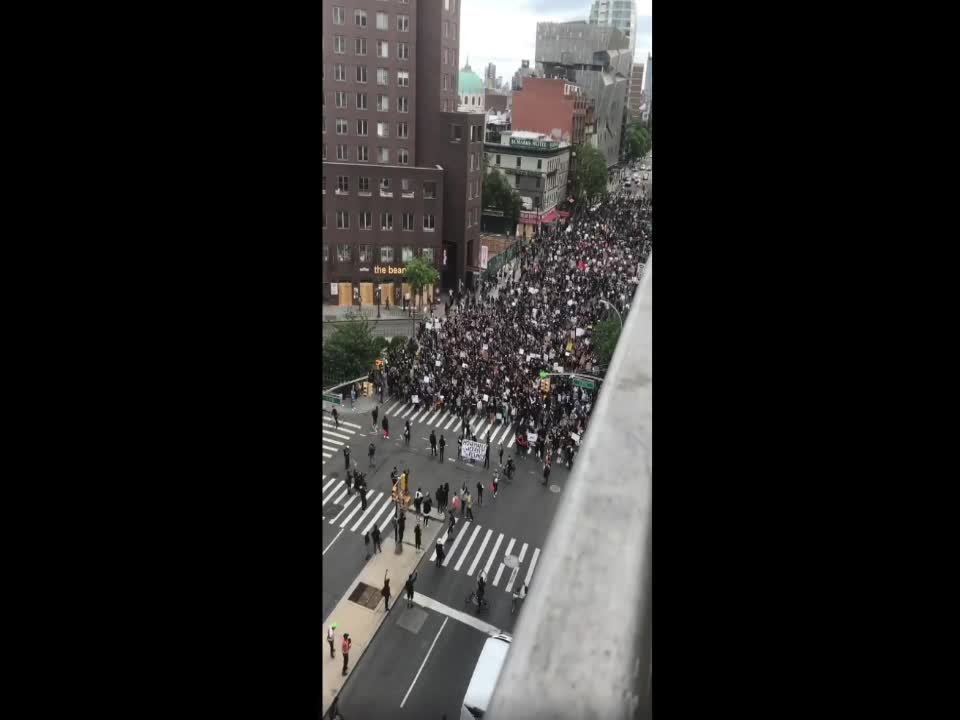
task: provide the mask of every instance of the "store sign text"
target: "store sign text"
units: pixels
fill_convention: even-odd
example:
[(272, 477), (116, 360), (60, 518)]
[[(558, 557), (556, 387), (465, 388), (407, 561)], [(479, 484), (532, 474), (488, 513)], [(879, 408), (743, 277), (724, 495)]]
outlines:
[(374, 266), (374, 275), (403, 275), (405, 271), (405, 267), (385, 266)]

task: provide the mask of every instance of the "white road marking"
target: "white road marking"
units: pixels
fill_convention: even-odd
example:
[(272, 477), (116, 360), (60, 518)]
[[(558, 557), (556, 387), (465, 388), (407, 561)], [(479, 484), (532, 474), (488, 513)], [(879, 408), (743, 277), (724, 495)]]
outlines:
[(492, 535), (493, 531), (488, 529), (475, 557), (467, 572), (468, 577), (472, 576), (483, 554), (487, 544)]
[(345, 487), (344, 488), (341, 494), (334, 500), (334, 504), (339, 505), (341, 500), (346, 496), (349, 490), (349, 488)]
[[(523, 543), (520, 553), (518, 557), (519, 561), (518, 566), (518, 570), (523, 561), (528, 547), (528, 543)], [(506, 585), (505, 589), (506, 593), (511, 591), (517, 574), (511, 574), (510, 582)]]
[(475, 526), (475, 530), (470, 537), (457, 563), (454, 567), (454, 571), (459, 571), (464, 561), (469, 554), (470, 549), (475, 539), (481, 530), (480, 526)]
[(462, 528), (449, 551), (443, 562), (443, 566), (447, 567), (451, 561), (457, 547), (464, 536), (471, 521), (465, 521)]
[(367, 525), (362, 532), (364, 535), (371, 531), (379, 517), (385, 510), (390, 509), (392, 505), (388, 497), (388, 502), (385, 502), (381, 507), (379, 511), (375, 514)]
[(371, 501), (368, 502), (368, 507), (357, 520), (354, 525), (350, 528), (351, 532), (355, 532), (367, 516), (372, 512), (374, 507), (379, 503), (382, 498), (386, 497), (386, 494), (381, 492), (378, 496)]
[[(426, 407), (420, 409), (410, 417), (410, 419), (411, 423), (417, 420), (418, 416), (419, 417), (426, 412)], [(421, 416), (421, 420), (422, 422), (422, 418)]]
[(444, 431), (445, 430), (449, 429), (453, 422), (457, 419), (456, 415), (451, 415), (450, 419), (444, 427)]
[(330, 486), (332, 484), (338, 479), (334, 478), (333, 478), (322, 488), (322, 492), (325, 492)]
[[(351, 519), (363, 505), (362, 502), (358, 502), (353, 509), (347, 516), (344, 520), (340, 527), (343, 528), (349, 523)], [(375, 492), (372, 490), (368, 490), (366, 494), (367, 500), (368, 500), (367, 505), (369, 509), (369, 498)]]
[[(501, 576), (505, 567), (504, 563), (501, 562), (493, 582), (493, 586), (497, 586)], [(511, 538), (511, 539), (505, 551), (504, 557), (505, 556), (509, 555), (515, 543), (515, 539)]]
[(499, 438), (498, 443), (501, 444), (506, 441), (507, 437), (510, 432), (512, 426), (508, 423), (504, 429), (503, 434)]
[(491, 567), (494, 561), (497, 556), (497, 551), (501, 543), (505, 536), (504, 533), (500, 533), (492, 550), (489, 556), (486, 564), (483, 570), (483, 574), (488, 574)]
[(441, 626), (422, 663), (408, 690), (400, 704), (400, 708), (403, 708), (405, 702), (416, 683), (437, 641), (449, 618), (445, 618), (443, 623)]
[(450, 414), (449, 410), (444, 411), (440, 418), (436, 422), (434, 425), (436, 427), (440, 427), (448, 418)]
[(330, 453), (335, 453), (340, 451), (339, 448), (327, 446), (325, 440), (323, 444), (322, 442), (322, 449), (325, 450), (332, 452)]
[(525, 584), (529, 585), (533, 573), (537, 563), (540, 552), (540, 548), (536, 548), (532, 556), (531, 561), (525, 580)]
[(338, 512), (336, 516), (332, 518), (328, 523), (332, 525), (335, 524), (338, 519), (346, 510), (356, 498), (352, 495), (344, 504), (340, 511)]
[(415, 405), (411, 405), (401, 417), (401, 418), (405, 419), (417, 406)]
[[(321, 442), (325, 444), (328, 443), (335, 445), (342, 446), (347, 444), (343, 441), (328, 437), (323, 437)], [(327, 449), (339, 450), (339, 448), (329, 448)]]
[(516, 440), (516, 433), (513, 433), (507, 447), (512, 447), (514, 444)]
[(347, 435), (331, 430), (326, 430), (325, 428), (321, 436), (328, 435), (343, 439), (348, 441), (353, 439), (351, 435)]
[(326, 554), (326, 553), (343, 532), (343, 530), (341, 530), (335, 537), (327, 547), (327, 548), (323, 550), (322, 555), (322, 556)]
[(322, 456), (325, 458), (329, 459), (332, 458), (332, 455), (327, 453), (323, 453), (322, 451)]
[(389, 513), (383, 524), (380, 527), (380, 529), (381, 533), (385, 531), (386, 527), (390, 524), (391, 519), (394, 515), (396, 513)]
[(328, 502), (332, 499), (339, 489), (344, 483), (344, 480), (340, 480), (338, 484), (334, 488), (328, 495), (326, 499), (323, 500), (321, 506), (325, 505)]
[(433, 423), (437, 416), (442, 412), (438, 410), (427, 419), (424, 422), (429, 425)]
[(398, 401), (392, 405), (386, 412), (388, 414), (393, 414), (393, 410), (402, 403), (400, 402), (402, 401)]
[(414, 602), (423, 608), (432, 610), (438, 612), (475, 628), (486, 634), (491, 635), (499, 634), (502, 630), (479, 619), (474, 616), (454, 609), (428, 597), (424, 596), (417, 592), (414, 592)]

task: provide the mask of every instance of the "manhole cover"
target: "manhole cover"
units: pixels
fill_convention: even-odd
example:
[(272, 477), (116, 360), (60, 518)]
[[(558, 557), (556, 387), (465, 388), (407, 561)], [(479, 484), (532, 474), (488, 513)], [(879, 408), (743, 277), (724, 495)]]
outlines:
[(333, 503), (324, 508), (324, 515), (328, 515), (334, 516), (338, 514), (342, 510), (343, 506)]
[(556, 493), (562, 492), (561, 491), (561, 487), (555, 484), (554, 484), (549, 487), (551, 492)]
[(360, 581), (351, 594), (349, 600), (369, 609), (375, 610), (381, 598), (380, 589), (374, 587)]
[(427, 613), (423, 610), (417, 607), (411, 608), (406, 608), (406, 601), (404, 597), (402, 601), (405, 609), (397, 621), (397, 625), (415, 634), (419, 632), (423, 625), (427, 617)]

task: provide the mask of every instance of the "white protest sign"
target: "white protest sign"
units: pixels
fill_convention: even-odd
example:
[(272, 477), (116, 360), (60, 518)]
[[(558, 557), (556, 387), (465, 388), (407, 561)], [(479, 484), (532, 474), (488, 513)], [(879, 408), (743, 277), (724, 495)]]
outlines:
[(537, 442), (538, 438), (538, 433), (528, 432), (527, 434), (527, 438), (528, 442), (532, 444)]
[(488, 346), (487, 344), (483, 344), (481, 350), (485, 351), (488, 350)]
[(483, 400), (484, 402), (488, 402), (489, 401), (489, 397), (488, 394), (484, 394), (483, 396)]
[(464, 440), (462, 444), (461, 451), (462, 457), (465, 459), (470, 459), (478, 461), (484, 461), (487, 444), (468, 440)]
[(411, 400), (412, 404), (417, 404), (419, 403), (419, 399), (418, 395), (412, 395)]
[(466, 369), (467, 367), (468, 369), (468, 364), (466, 363), (462, 363), (462, 368)]
[(585, 330), (581, 328), (576, 328), (575, 335), (576, 337), (580, 337), (584, 335), (585, 334)]
[(580, 435), (576, 433), (572, 432), (570, 434), (570, 438), (574, 440), (579, 444), (580, 440)]
[(441, 366), (441, 362), (440, 360), (436, 360), (435, 365), (436, 367), (440, 367)]

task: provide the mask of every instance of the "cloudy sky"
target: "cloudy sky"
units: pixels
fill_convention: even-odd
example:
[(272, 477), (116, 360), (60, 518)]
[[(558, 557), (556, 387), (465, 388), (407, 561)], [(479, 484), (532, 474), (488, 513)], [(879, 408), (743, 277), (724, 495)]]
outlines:
[[(468, 56), (472, 69), (482, 78), (487, 63), (492, 62), (497, 66), (497, 74), (507, 82), (520, 66), (521, 59), (529, 59), (534, 66), (537, 22), (554, 21), (588, 20), (591, 0), (461, 0), (460, 61), (462, 67)], [(652, 0), (637, 0), (638, 32), (635, 57), (644, 60), (652, 47)]]

